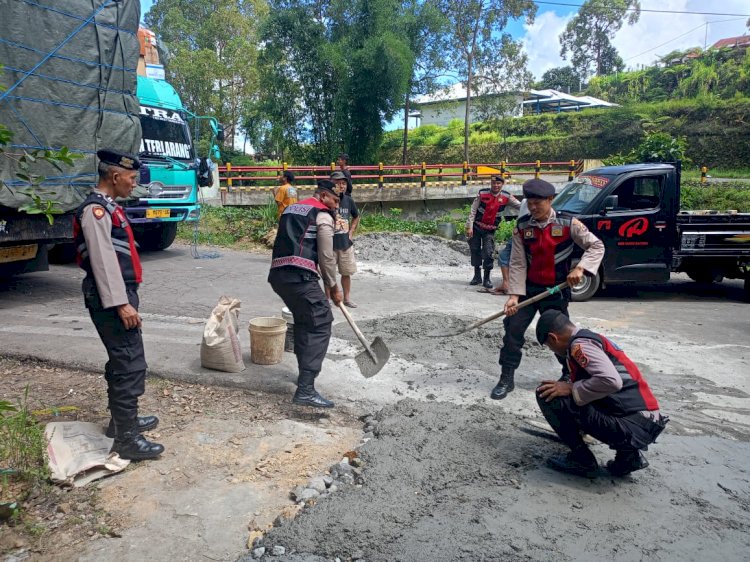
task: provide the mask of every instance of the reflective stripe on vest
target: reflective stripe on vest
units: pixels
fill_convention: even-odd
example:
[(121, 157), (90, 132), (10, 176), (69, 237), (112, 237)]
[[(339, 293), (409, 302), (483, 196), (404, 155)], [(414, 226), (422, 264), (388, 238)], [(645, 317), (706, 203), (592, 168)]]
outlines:
[(525, 220), (518, 223), (517, 227), (522, 237), (527, 261), (527, 279), (532, 283), (542, 286), (551, 286), (563, 282), (570, 270), (570, 258), (574, 249), (574, 244), (570, 232), (571, 220), (555, 217), (543, 228), (530, 225), (530, 215)]
[(328, 208), (316, 198), (309, 198), (291, 205), (285, 209), (280, 218), (277, 236), (273, 248), (271, 268), (275, 268), (291, 266), (317, 273), (318, 256), (317, 249), (317, 217), (319, 212), (331, 212)]
[(574, 342), (578, 339), (587, 339), (597, 342), (602, 348), (617, 370), (623, 381), (622, 388), (617, 392), (591, 403), (602, 411), (614, 415), (626, 415), (637, 412), (658, 410), (659, 406), (648, 385), (637, 367), (618, 346), (605, 337), (588, 330), (583, 329), (578, 331), (571, 339), (568, 349), (568, 363), (570, 367), (572, 382), (591, 378), (590, 374), (571, 357)]
[(479, 204), (475, 218), (475, 223), (484, 230), (496, 230), (502, 220), (502, 212), (510, 201), (507, 192), (501, 191), (498, 196), (493, 195), (489, 189), (483, 189), (479, 191)]
[(142, 268), (137, 250), (134, 236), (124, 210), (109, 197), (92, 191), (77, 210), (74, 219), (74, 238), (77, 254), (77, 263), (89, 276), (94, 277), (89, 258), (89, 253), (83, 233), (80, 225), (84, 210), (88, 206), (94, 204), (101, 205), (110, 216), (112, 227), (110, 239), (118, 260), (123, 278), (125, 283), (142, 283)]

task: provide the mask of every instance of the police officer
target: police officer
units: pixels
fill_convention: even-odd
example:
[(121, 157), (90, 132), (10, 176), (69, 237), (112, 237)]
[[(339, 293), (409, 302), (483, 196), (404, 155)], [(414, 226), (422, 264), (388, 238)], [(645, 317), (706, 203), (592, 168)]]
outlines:
[[(530, 179), (523, 184), (523, 193), (528, 205), (529, 214), (520, 218), (513, 235), (511, 257), (509, 267), (509, 295), (504, 308), (505, 312), (503, 346), (500, 353), (501, 377), (491, 393), (491, 398), (498, 400), (505, 398), (514, 388), (514, 373), (520, 364), (525, 331), (531, 323), (537, 311), (542, 312), (548, 309), (558, 309), (567, 316), (569, 296), (569, 290), (549, 296), (530, 306), (520, 309), (516, 308), (519, 302), (542, 293), (548, 288), (567, 280), (571, 286), (580, 283), (585, 273), (595, 275), (604, 256), (604, 244), (576, 219), (566, 219), (557, 216), (551, 204), (555, 194), (554, 186), (542, 179)], [(586, 250), (575, 268), (571, 269), (571, 256), (575, 244)], [(563, 376), (567, 372), (563, 366)]]
[(560, 438), (571, 450), (568, 454), (549, 458), (548, 465), (557, 470), (584, 476), (594, 476), (598, 470), (597, 459), (581, 438), (581, 431), (607, 444), (616, 451), (615, 458), (607, 463), (608, 470), (615, 476), (622, 476), (647, 467), (648, 463), (642, 452), (657, 438), (668, 422), (668, 417), (660, 413), (658, 403), (638, 368), (617, 345), (604, 336), (575, 326), (562, 312), (548, 309), (541, 315), (536, 328), (537, 341), (548, 347), (559, 356), (566, 356), (570, 369), (570, 381), (543, 380), (537, 389), (537, 401), (544, 416)]
[(141, 330), (142, 321), (138, 311), (139, 300), (137, 291), (142, 279), (142, 270), (132, 230), (124, 211), (114, 200), (118, 197), (128, 197), (137, 184), (140, 162), (134, 155), (111, 149), (97, 151), (99, 160), (97, 185), (77, 210), (74, 219), (74, 234), (78, 264), (86, 273), (82, 286), (85, 304), (109, 357), (104, 374), (108, 385), (108, 402), (111, 418), (106, 434), (114, 439), (111, 451), (125, 459), (138, 460), (158, 457), (164, 450), (164, 446), (147, 441), (140, 433), (157, 427), (159, 420), (154, 416), (138, 417), (138, 399), (145, 391), (146, 364)]
[(318, 181), (318, 186), (313, 196), (287, 207), (281, 217), (273, 250), (271, 267), (268, 278), (272, 288), (282, 299), (294, 316), (294, 351), (297, 358), (299, 372), (296, 392), (293, 398), (295, 404), (326, 408), (334, 407), (334, 403), (321, 396), (314, 387), (314, 382), (320, 371), (329, 343), (333, 318), (329, 302), (319, 284), (320, 276), (330, 292), (330, 297), (337, 306), (342, 302), (342, 294), (336, 283), (336, 260), (333, 247), (334, 225), (334, 215), (339, 203), (339, 197), (335, 190), (335, 184), (328, 180)]
[[(474, 268), (474, 276), (469, 285), (477, 285), (481, 284), (488, 289), (492, 289), (493, 285), (490, 278), (490, 273), (493, 267), (493, 258), (495, 247), (495, 233), (503, 217), (502, 214), (507, 205), (518, 210), (521, 204), (513, 195), (502, 189), (504, 185), (504, 178), (500, 175), (491, 177), (491, 189), (481, 189), (472, 204), (470, 213), (466, 225), (466, 233), (471, 253), (471, 264)], [(481, 266), (484, 270), (484, 279), (481, 275)]]

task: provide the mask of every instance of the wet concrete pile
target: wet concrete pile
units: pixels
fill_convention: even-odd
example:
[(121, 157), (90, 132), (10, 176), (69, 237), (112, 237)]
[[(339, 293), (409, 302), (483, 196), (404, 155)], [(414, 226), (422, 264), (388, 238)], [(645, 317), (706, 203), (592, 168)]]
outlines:
[(466, 242), (450, 241), (435, 236), (388, 233), (372, 233), (357, 236), (354, 247), (358, 260), (372, 262), (391, 262), (403, 265), (444, 265), (452, 267), (456, 267), (467, 264), (468, 246)]

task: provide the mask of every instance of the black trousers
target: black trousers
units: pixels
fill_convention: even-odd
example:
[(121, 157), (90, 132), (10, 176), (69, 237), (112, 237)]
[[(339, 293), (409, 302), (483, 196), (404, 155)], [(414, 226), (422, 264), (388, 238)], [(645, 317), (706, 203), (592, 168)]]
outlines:
[[(499, 362), (502, 367), (515, 370), (520, 364), (523, 354), (522, 349), (525, 342), (525, 333), (537, 312), (541, 313), (550, 309), (559, 310), (568, 317), (569, 291), (566, 290), (555, 294), (525, 308), (520, 309), (515, 315), (503, 318), (504, 327), (503, 346), (500, 351)], [(531, 286), (527, 284), (526, 290), (527, 294), (518, 301), (520, 303), (545, 291), (544, 287)], [(564, 358), (558, 356), (558, 360), (563, 367), (563, 372), (567, 374), (567, 365)]]
[(480, 228), (475, 224), (473, 228), (473, 236), (468, 241), (471, 254), (471, 264), (474, 268), (482, 266), (485, 269), (492, 269), (494, 265), (494, 261), (493, 257), (495, 249), (495, 231), (488, 231)]
[[(86, 307), (109, 356), (105, 368), (105, 379), (108, 385), (108, 405), (117, 426), (127, 426), (136, 420), (138, 409), (138, 398), (144, 393), (147, 366), (141, 328), (126, 329), (115, 308), (103, 309), (94, 279), (86, 277), (82, 286)], [(128, 285), (126, 288), (129, 304), (137, 310), (139, 305), (137, 285)]]
[(571, 396), (555, 398), (548, 403), (537, 394), (537, 402), (545, 418), (563, 442), (573, 450), (585, 445), (580, 432), (590, 435), (600, 441), (609, 445), (612, 449), (626, 451), (647, 450), (648, 445), (654, 442), (666, 425), (666, 420), (655, 422), (636, 412), (626, 416), (617, 416), (606, 414), (590, 404), (578, 406)]
[(328, 301), (317, 279), (313, 278), (306, 280), (302, 278), (298, 281), (294, 282), (275, 276), (273, 270), (268, 279), (272, 288), (282, 299), (294, 316), (294, 351), (297, 358), (299, 371), (312, 371), (319, 374), (329, 345), (333, 315)]

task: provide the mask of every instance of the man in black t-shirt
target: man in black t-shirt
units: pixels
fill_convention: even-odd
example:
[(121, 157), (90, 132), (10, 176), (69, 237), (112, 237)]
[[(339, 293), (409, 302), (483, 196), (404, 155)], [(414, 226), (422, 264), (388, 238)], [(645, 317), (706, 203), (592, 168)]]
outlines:
[(351, 197), (346, 194), (347, 186), (346, 176), (339, 170), (331, 174), (330, 179), (335, 183), (337, 192), (341, 196), (336, 220), (333, 243), (343, 291), (343, 301), (344, 305), (355, 309), (357, 305), (350, 299), (351, 283), (351, 276), (357, 271), (356, 262), (352, 239), (360, 221), (360, 215), (355, 203)]

